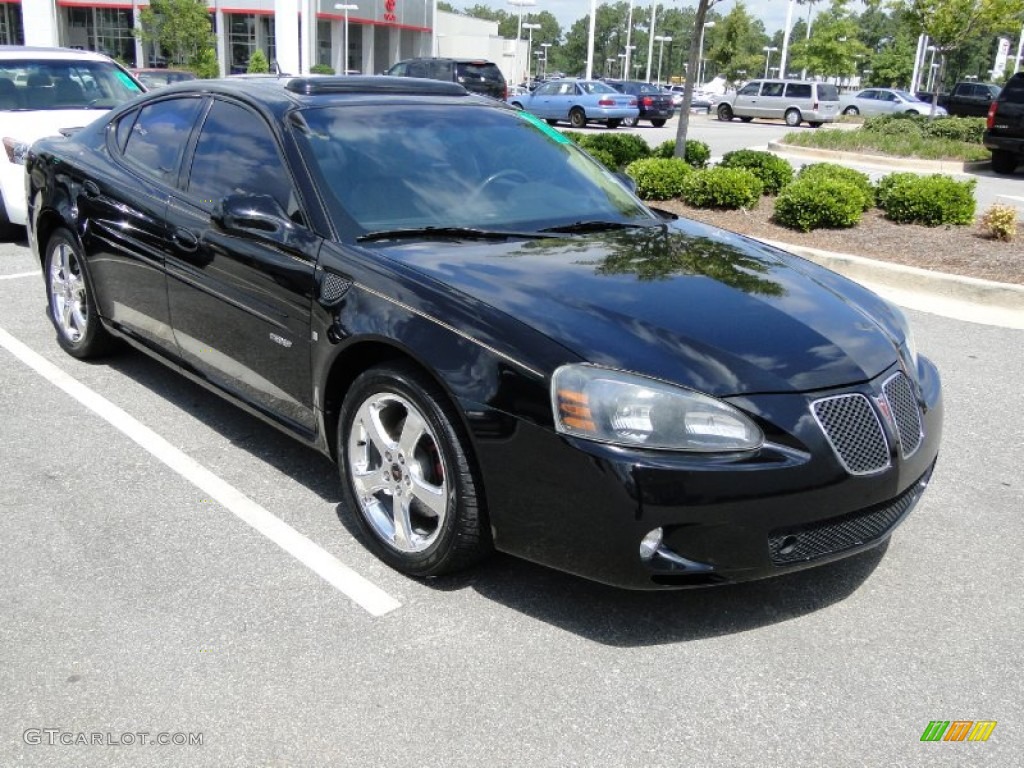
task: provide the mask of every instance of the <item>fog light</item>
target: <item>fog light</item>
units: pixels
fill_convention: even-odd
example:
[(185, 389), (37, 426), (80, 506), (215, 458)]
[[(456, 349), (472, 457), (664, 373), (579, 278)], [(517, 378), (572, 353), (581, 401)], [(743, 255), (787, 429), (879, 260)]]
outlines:
[(639, 548), (640, 560), (647, 561), (651, 560), (658, 549), (661, 545), (663, 538), (663, 529), (659, 527), (649, 532), (642, 540)]

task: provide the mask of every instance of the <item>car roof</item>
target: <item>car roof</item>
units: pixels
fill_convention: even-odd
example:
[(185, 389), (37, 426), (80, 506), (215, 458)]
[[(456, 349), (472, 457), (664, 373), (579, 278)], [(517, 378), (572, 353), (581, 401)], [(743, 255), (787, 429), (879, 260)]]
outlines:
[(303, 77), (264, 75), (258, 76), (190, 80), (174, 83), (153, 92), (155, 98), (161, 98), (179, 93), (204, 93), (228, 95), (259, 104), (280, 113), (295, 107), (336, 104), (357, 101), (368, 103), (380, 103), (398, 96), (414, 99), (418, 97), (443, 97), (473, 103), (493, 105), (499, 103), (494, 100), (477, 96), (456, 83), (416, 78), (381, 76), (307, 76)]
[(110, 61), (109, 57), (95, 52), (66, 48), (39, 47), (33, 46), (18, 46), (0, 45), (0, 60), (20, 60), (25, 59), (48, 60), (57, 60), (80, 59), (98, 61)]

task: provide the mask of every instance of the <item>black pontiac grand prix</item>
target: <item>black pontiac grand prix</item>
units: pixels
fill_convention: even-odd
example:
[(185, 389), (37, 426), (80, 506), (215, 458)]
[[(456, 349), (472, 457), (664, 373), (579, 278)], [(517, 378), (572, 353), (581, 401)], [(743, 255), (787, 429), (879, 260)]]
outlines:
[(634, 588), (699, 586), (764, 577), (844, 557), (884, 541), (920, 498), (936, 461), (943, 418), (939, 374), (916, 350), (902, 313), (862, 287), (790, 254), (645, 207), (625, 184), (540, 120), (451, 84), (412, 79), (351, 77), (188, 82), (143, 95), (71, 136), (39, 141), (27, 159), (31, 243), (44, 268), (49, 312), (61, 347), (78, 358), (97, 356), (123, 340), (338, 461), (344, 502), (380, 558), (406, 573), (425, 578), (465, 567), (496, 549), (607, 583)]

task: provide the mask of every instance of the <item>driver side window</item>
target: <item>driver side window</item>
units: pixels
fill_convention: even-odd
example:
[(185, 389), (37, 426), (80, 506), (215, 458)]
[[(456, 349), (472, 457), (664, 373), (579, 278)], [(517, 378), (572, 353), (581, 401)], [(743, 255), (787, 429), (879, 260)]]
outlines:
[(203, 125), (192, 161), (188, 189), (189, 194), (200, 208), (210, 211), (221, 199), (233, 193), (271, 195), (292, 220), (301, 220), (290, 177), (279, 154), (276, 141), (262, 118), (237, 105), (221, 101), (215, 101)]

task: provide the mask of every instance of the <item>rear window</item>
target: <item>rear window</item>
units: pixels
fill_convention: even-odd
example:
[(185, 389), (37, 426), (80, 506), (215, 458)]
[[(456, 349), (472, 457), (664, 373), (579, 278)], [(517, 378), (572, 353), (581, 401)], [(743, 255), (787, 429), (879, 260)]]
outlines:
[(456, 64), (457, 80), (461, 85), (467, 82), (476, 82), (483, 81), (493, 83), (504, 84), (504, 78), (496, 65), (492, 63), (479, 63), (461, 62)]
[(818, 97), (820, 101), (839, 101), (839, 96), (838, 90), (835, 85), (826, 83), (820, 83), (817, 85), (818, 91)]
[(1020, 103), (1024, 103), (1024, 77), (1016, 75), (1007, 82), (1000, 95), (1000, 100), (1005, 102)]

